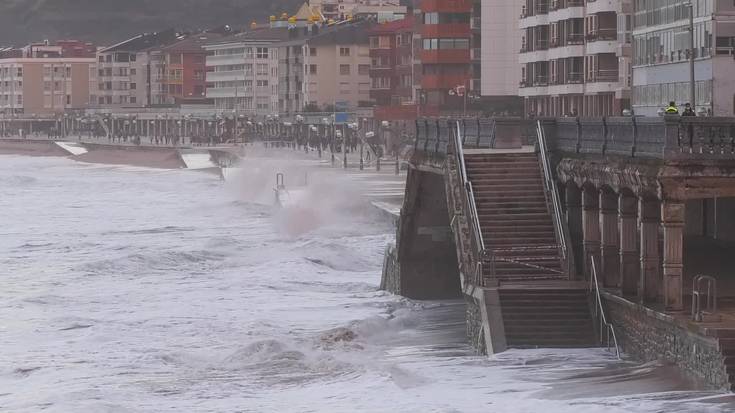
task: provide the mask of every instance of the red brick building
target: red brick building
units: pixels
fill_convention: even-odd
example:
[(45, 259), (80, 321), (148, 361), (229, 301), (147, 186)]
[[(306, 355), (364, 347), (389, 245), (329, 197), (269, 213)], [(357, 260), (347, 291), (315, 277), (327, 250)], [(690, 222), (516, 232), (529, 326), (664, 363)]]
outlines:
[(208, 53), (201, 45), (222, 35), (215, 33), (201, 33), (188, 36), (184, 39), (160, 48), (160, 54), (152, 59), (154, 78), (159, 79), (154, 89), (153, 104), (174, 104), (190, 102), (200, 102), (205, 98), (207, 86), (206, 79), (206, 57)]
[(472, 75), (470, 44), (472, 34), (470, 22), (473, 8), (473, 0), (420, 0), (421, 20), (417, 25), (421, 40), (420, 58), (422, 70), (420, 85), (422, 90), (422, 112), (429, 113), (462, 112), (465, 97), (450, 94), (450, 90), (459, 88), (465, 90), (470, 90)]
[(412, 120), (416, 118), (417, 112), (414, 95), (413, 60), (413, 44), (414, 17), (410, 16), (403, 19), (380, 24), (371, 29), (369, 33), (371, 65), (370, 72), (371, 83), (370, 98), (375, 102), (374, 117), (378, 120)]

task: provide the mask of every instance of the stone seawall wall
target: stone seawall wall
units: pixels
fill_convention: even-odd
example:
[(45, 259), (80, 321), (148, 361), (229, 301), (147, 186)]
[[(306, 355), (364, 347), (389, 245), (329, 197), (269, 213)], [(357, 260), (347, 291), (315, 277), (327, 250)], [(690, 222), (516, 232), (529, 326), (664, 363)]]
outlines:
[(717, 340), (688, 330), (671, 317), (646, 308), (610, 294), (603, 294), (608, 319), (614, 326), (621, 350), (630, 355), (644, 361), (664, 360), (675, 364), (688, 376), (713, 389), (729, 390), (728, 378), (725, 369), (723, 356), (719, 350)]
[(380, 289), (390, 292), (397, 295), (401, 295), (400, 266), (398, 261), (397, 250), (395, 244), (389, 244), (386, 248), (384, 256), (384, 259)]
[(485, 342), (485, 336), (483, 328), (483, 319), (481, 309), (481, 304), (474, 296), (465, 294), (463, 296), (466, 303), (466, 332), (469, 343), (481, 354), (487, 354), (487, 348)]

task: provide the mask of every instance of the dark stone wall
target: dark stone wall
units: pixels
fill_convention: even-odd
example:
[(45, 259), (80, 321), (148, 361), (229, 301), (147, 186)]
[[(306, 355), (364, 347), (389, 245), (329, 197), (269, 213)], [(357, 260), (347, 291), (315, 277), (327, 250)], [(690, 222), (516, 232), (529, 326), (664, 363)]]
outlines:
[(389, 244), (386, 248), (384, 259), (381, 282), (380, 289), (390, 292), (397, 295), (401, 295), (400, 276), (400, 269), (395, 244)]
[(485, 336), (483, 330), (483, 322), (481, 310), (481, 304), (474, 296), (463, 294), (466, 304), (466, 332), (469, 343), (481, 354), (487, 354), (487, 347), (485, 341)]
[(400, 278), (400, 291), (403, 296), (416, 299), (460, 298), (460, 281), (456, 248), (450, 226), (444, 179), (444, 175), (410, 168), (407, 175), (406, 193), (399, 223), (396, 242), (397, 246)]
[(609, 294), (603, 294), (608, 319), (614, 326), (621, 350), (638, 359), (646, 361), (664, 360), (675, 364), (688, 376), (713, 389), (729, 390), (728, 378), (724, 366), (724, 358), (718, 348), (718, 340), (688, 330), (676, 322), (672, 317), (654, 311)]

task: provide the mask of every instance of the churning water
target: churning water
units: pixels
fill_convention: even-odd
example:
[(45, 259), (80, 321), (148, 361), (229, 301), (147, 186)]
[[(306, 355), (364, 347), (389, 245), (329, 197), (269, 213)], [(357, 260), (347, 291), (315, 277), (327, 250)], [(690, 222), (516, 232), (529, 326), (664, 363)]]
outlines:
[(0, 157), (0, 412), (593, 412), (732, 412), (727, 395), (695, 390), (664, 365), (618, 362), (603, 350), (551, 351), (510, 351), (490, 359), (478, 356), (464, 343), (463, 302), (414, 302), (377, 291), (384, 247), (392, 239), (392, 230), (359, 206), (344, 183), (315, 182), (316, 195), (306, 207), (274, 213), (270, 207), (252, 203), (255, 180), (269, 192), (272, 177), (240, 180), (223, 185), (215, 176), (188, 171), (171, 171), (79, 164), (62, 158)]

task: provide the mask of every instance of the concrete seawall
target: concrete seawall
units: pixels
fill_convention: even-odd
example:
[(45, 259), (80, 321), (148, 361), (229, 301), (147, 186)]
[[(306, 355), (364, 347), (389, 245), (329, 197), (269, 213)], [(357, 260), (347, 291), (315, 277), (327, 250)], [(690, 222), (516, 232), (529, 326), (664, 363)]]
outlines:
[(182, 152), (202, 154), (210, 159), (212, 167), (206, 170), (219, 170), (218, 164), (235, 164), (239, 159), (237, 152), (228, 148), (188, 148), (164, 147), (145, 145), (137, 146), (133, 145), (87, 142), (79, 142), (74, 144), (86, 149), (87, 153), (73, 154), (58, 145), (53, 140), (13, 138), (9, 139), (0, 139), (0, 154), (5, 155), (40, 156), (52, 156), (65, 157), (82, 162), (92, 163), (135, 166), (168, 169), (188, 168), (182, 156)]

